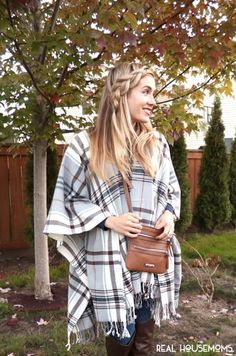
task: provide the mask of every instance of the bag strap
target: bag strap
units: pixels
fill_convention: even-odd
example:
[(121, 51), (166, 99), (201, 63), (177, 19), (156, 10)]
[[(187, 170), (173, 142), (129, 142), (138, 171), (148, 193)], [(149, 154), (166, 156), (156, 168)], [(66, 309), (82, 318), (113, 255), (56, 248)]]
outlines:
[(124, 187), (125, 196), (128, 208), (129, 213), (130, 212), (133, 212), (131, 201), (129, 189), (127, 182), (123, 179), (123, 183)]
[[(131, 201), (130, 193), (129, 191), (129, 187), (126, 181), (123, 178), (123, 183), (125, 196), (129, 212), (133, 212)], [(145, 226), (146, 230), (149, 230), (149, 238), (151, 238), (151, 234), (152, 235), (154, 234), (156, 240), (164, 240), (164, 238), (159, 239), (158, 235), (162, 233), (164, 229), (157, 229), (151, 228), (153, 227), (149, 227)], [(154, 232), (155, 229), (155, 233)], [(158, 230), (158, 234), (157, 232)]]

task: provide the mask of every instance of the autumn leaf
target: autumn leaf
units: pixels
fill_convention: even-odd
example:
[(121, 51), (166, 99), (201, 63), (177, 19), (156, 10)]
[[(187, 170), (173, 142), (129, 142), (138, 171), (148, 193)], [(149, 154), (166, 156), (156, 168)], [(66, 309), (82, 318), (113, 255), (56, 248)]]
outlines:
[(10, 288), (1, 288), (0, 286), (0, 293), (4, 293), (2, 294), (7, 293), (12, 289)]
[(189, 302), (189, 299), (186, 299), (182, 300), (182, 303), (185, 304), (189, 304), (190, 300)]
[(53, 105), (57, 105), (60, 101), (60, 96), (57, 94), (53, 94), (49, 95), (50, 100)]
[(96, 44), (99, 49), (106, 49), (107, 45), (107, 42), (103, 39), (102, 38), (98, 38), (96, 41)]
[(232, 82), (228, 79), (227, 78), (224, 82), (224, 84), (221, 90), (221, 92), (227, 96), (232, 96), (233, 94), (233, 87)]
[(123, 31), (119, 36), (119, 37), (121, 41), (121, 42), (130, 44), (132, 46), (136, 47), (137, 45), (137, 39), (136, 35), (135, 35), (128, 31)]
[(124, 18), (127, 23), (130, 24), (133, 29), (136, 29), (137, 27), (137, 19), (134, 14), (128, 11), (127, 13), (126, 11), (123, 15)]
[(39, 326), (43, 326), (41, 325), (46, 326), (48, 323), (48, 321), (47, 321), (42, 318), (41, 317), (39, 321), (37, 321), (37, 325)]
[(17, 326), (18, 322), (17, 315), (15, 314), (11, 316), (11, 318), (6, 321), (6, 324), (9, 326), (13, 327)]
[(8, 299), (5, 298), (1, 298), (0, 296), (0, 303), (8, 303)]

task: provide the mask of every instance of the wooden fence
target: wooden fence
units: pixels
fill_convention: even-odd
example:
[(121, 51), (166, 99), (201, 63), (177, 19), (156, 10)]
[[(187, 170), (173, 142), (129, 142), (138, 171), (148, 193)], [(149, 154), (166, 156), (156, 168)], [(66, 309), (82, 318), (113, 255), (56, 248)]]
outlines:
[(23, 185), (24, 179), (24, 171), (27, 154), (25, 148), (20, 148), (15, 154), (9, 151), (9, 147), (3, 147), (0, 151), (0, 249), (16, 248), (22, 248), (27, 246), (26, 242), (24, 240), (24, 227), (27, 216), (25, 205), (24, 189)]
[(188, 176), (190, 187), (190, 198), (191, 202), (192, 212), (194, 212), (196, 198), (198, 194), (199, 190), (198, 183), (199, 170), (200, 170), (202, 155), (202, 151), (200, 150), (188, 150), (188, 156), (187, 154), (188, 164)]
[[(27, 243), (24, 238), (24, 229), (27, 217), (27, 213), (25, 203), (24, 183), (25, 167), (27, 156), (27, 150), (23, 147), (20, 148), (15, 152), (10, 151), (9, 146), (0, 147), (0, 250), (24, 248), (27, 247)], [(190, 193), (192, 208), (193, 211), (196, 197), (198, 193), (198, 174), (200, 166), (202, 153), (201, 151), (188, 151), (188, 174), (190, 185)], [(63, 154), (64, 146), (58, 146), (58, 153), (60, 157)]]

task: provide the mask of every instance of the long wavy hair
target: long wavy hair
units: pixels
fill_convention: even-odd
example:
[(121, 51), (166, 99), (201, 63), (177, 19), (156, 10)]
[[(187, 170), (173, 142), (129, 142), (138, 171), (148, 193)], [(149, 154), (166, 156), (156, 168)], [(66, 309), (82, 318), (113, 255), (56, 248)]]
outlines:
[(156, 172), (158, 161), (158, 149), (157, 140), (154, 134), (154, 130), (150, 122), (146, 123), (139, 122), (133, 123), (131, 119), (127, 98), (130, 91), (139, 84), (140, 80), (147, 75), (155, 76), (149, 68), (137, 63), (131, 63), (125, 62), (113, 68), (108, 75), (103, 91), (95, 127), (90, 133), (91, 154), (90, 155), (90, 167), (91, 171), (102, 179), (107, 180), (106, 169), (106, 164), (109, 163), (115, 164), (117, 168), (125, 180), (128, 181), (128, 177), (131, 171), (132, 163), (136, 160), (142, 165), (145, 172), (154, 178)]

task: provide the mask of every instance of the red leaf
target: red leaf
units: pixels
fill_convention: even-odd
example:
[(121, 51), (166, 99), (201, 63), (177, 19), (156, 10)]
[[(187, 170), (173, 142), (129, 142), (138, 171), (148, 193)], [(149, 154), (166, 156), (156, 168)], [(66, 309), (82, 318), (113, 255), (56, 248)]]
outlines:
[(60, 123), (54, 123), (53, 126), (55, 129), (58, 128), (60, 129)]
[(96, 42), (97, 47), (101, 48), (99, 49), (104, 49), (105, 48), (106, 50), (107, 44), (104, 40), (100, 38), (101, 39), (97, 39)]
[(56, 105), (60, 102), (60, 98), (59, 95), (55, 94), (51, 94), (53, 95), (50, 95), (50, 100), (52, 104)]
[(120, 34), (120, 40), (124, 43), (128, 43), (132, 46), (136, 47), (137, 45), (137, 39), (136, 35), (133, 34), (129, 32), (125, 31)]
[(166, 49), (166, 44), (160, 43), (156, 44), (154, 47), (154, 49), (159, 51), (157, 52), (159, 52), (161, 56), (165, 54), (164, 53)]
[(6, 321), (6, 324), (9, 326), (13, 327), (17, 326), (18, 322), (18, 319), (16, 317), (12, 317)]
[(6, 275), (2, 272), (0, 272), (0, 280), (3, 279), (5, 279)]

